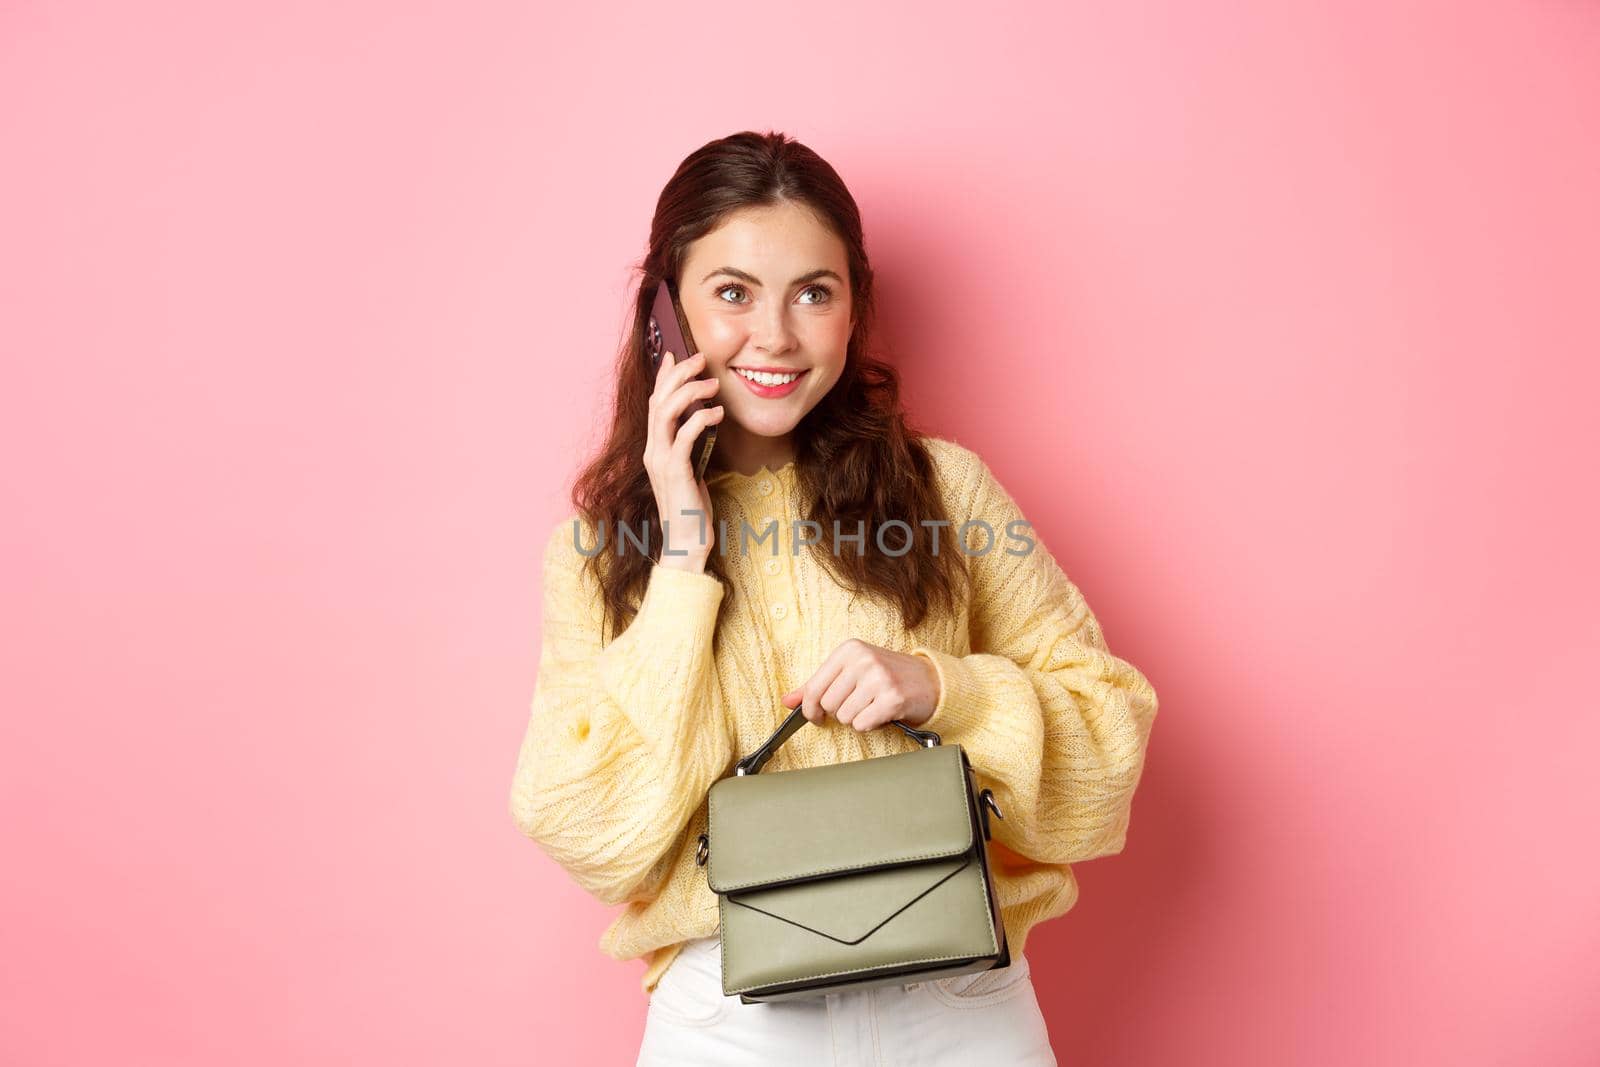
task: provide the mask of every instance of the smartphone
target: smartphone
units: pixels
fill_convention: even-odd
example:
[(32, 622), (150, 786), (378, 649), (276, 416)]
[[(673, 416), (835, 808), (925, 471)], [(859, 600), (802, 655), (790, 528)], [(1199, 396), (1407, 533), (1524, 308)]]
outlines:
[[(650, 358), (652, 370), (659, 370), (660, 362), (666, 352), (672, 352), (675, 362), (682, 362), (697, 351), (684, 316), (667, 281), (662, 279), (656, 290), (645, 334), (645, 352)], [(716, 438), (717, 424), (711, 424), (704, 429), (691, 450), (691, 467), (697, 480), (703, 480)], [(702, 397), (694, 400), (684, 413), (685, 419), (700, 409), (714, 406), (711, 400)], [(696, 380), (706, 379), (710, 376), (703, 371)]]

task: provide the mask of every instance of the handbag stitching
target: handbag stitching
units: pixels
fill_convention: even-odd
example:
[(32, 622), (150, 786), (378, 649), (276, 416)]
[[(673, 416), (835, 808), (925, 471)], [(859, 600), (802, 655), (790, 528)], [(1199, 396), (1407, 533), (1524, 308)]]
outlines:
[[(782, 979), (784, 984), (847, 975), (878, 969), (874, 966), (868, 966)], [(925, 963), (941, 962), (950, 960), (971, 958), (970, 954), (960, 953), (958, 954), (920, 958), (910, 960), (896, 961), (895, 966), (900, 967)], [(759, 984), (752, 984), (725, 991), (730, 995), (765, 988)]]
[[(967, 839), (963, 848), (952, 851), (939, 851), (902, 857), (891, 861), (897, 863), (908, 863), (947, 856), (955, 856), (971, 850), (973, 837), (970, 815), (971, 792), (966, 777), (964, 761), (957, 765), (961, 770), (959, 791), (964, 794), (968, 802)], [(878, 859), (861, 863), (814, 869), (800, 877), (804, 878), (853, 870), (881, 868), (889, 861)], [(760, 885), (770, 884), (758, 878), (735, 884), (717, 885), (712, 883), (710, 863), (707, 867), (707, 882), (712, 891), (721, 894)], [(708, 793), (707, 832), (708, 842), (714, 841), (713, 827), (717, 805), (714, 799), (715, 793)], [(963, 751), (959, 745), (950, 745), (959, 752)], [(715, 849), (713, 845), (712, 850), (714, 859)]]

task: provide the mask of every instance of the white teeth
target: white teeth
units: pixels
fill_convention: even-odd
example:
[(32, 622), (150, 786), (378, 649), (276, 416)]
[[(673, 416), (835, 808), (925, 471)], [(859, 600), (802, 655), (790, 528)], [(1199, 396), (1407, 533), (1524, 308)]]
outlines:
[(739, 368), (735, 368), (736, 372), (757, 383), (768, 386), (776, 386), (786, 384), (799, 377), (799, 373), (777, 374), (763, 372), (749, 371)]

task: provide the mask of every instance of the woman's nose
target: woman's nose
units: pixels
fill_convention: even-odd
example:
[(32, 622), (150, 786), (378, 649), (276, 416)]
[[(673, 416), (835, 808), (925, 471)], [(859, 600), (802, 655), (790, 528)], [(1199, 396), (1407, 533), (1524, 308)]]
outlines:
[(752, 341), (755, 347), (770, 353), (781, 353), (795, 346), (795, 334), (785, 309), (780, 307), (769, 311), (762, 316), (752, 335)]

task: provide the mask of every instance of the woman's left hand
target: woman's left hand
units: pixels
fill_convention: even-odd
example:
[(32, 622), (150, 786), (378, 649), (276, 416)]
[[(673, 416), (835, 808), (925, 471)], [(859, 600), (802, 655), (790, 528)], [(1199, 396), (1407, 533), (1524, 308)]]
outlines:
[(940, 697), (938, 674), (931, 663), (922, 656), (892, 651), (852, 637), (838, 645), (806, 683), (782, 696), (782, 703), (792, 709), (803, 702), (805, 718), (817, 724), (828, 714), (860, 731), (872, 730), (896, 720), (918, 727), (931, 717)]

